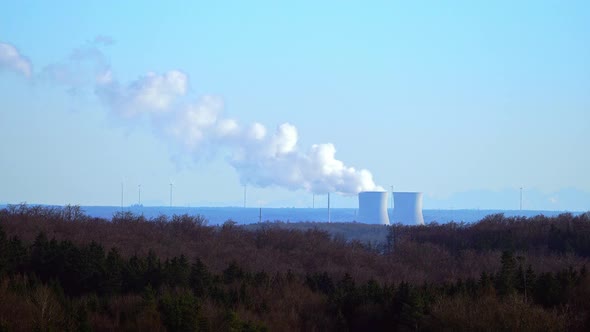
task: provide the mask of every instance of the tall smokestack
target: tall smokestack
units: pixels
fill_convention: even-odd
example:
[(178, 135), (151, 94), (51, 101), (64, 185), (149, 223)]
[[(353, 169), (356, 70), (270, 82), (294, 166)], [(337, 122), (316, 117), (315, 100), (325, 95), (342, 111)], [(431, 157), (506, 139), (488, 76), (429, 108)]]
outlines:
[(424, 225), (424, 221), (422, 211), (422, 192), (394, 192), (394, 207), (392, 219), (392, 222), (407, 225)]
[(389, 225), (389, 220), (387, 210), (388, 199), (387, 198), (387, 192), (383, 191), (365, 191), (359, 193), (358, 197), (359, 199), (359, 209), (358, 218), (359, 222), (371, 224), (382, 224)]

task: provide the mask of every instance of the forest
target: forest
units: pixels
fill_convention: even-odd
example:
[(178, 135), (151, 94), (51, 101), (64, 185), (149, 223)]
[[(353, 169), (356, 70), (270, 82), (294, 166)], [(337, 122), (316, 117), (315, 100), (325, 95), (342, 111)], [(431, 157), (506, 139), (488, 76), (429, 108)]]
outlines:
[(219, 226), (209, 226), (205, 217), (187, 215), (161, 216), (151, 219), (124, 211), (116, 213), (110, 220), (90, 217), (77, 206), (53, 207), (19, 204), (0, 209), (0, 331), (409, 331), (590, 331), (590, 274), (587, 270), (590, 257), (590, 213), (575, 215), (565, 213), (555, 217), (506, 217), (501, 214), (490, 215), (475, 223), (433, 223), (422, 226), (386, 226), (355, 223), (292, 223), (272, 222), (242, 226), (230, 220)]

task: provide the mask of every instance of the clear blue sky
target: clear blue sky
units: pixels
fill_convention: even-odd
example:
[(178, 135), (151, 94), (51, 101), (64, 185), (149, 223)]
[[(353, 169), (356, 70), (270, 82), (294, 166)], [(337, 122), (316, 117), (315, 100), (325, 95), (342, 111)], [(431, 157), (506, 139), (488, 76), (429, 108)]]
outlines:
[[(347, 166), (370, 170), (377, 185), (403, 191), (424, 191), (427, 206), (428, 197), (440, 199), (460, 192), (514, 190), (520, 187), (549, 193), (571, 188), (589, 193), (590, 189), (590, 1), (410, 1), (282, 1), (0, 1), (0, 203), (28, 203), (102, 205), (120, 205), (120, 185), (124, 183), (126, 204), (136, 203), (139, 183), (142, 187), (142, 201), (147, 204), (168, 204), (169, 182), (174, 182), (174, 203), (180, 205), (241, 205), (244, 182), (248, 182), (248, 205), (310, 207), (312, 195), (303, 189), (291, 190), (272, 185), (256, 189), (268, 179), (249, 180), (234, 169), (235, 151), (257, 149), (250, 141), (209, 138), (213, 131), (204, 131), (206, 144), (196, 147), (186, 142), (190, 129), (180, 135), (170, 127), (183, 125), (169, 115), (210, 95), (223, 102), (223, 116), (237, 121), (244, 128), (255, 122), (265, 126), (269, 135), (285, 121), (297, 128), (299, 163), (314, 143), (333, 143), (337, 158)], [(356, 206), (356, 198), (335, 195), (334, 206)], [(159, 87), (157, 98), (137, 100), (151, 88)], [(297, 179), (280, 179), (292, 187)], [(253, 171), (258, 177), (266, 163)], [(149, 101), (152, 112), (142, 109)], [(326, 199), (318, 193), (317, 204)]]

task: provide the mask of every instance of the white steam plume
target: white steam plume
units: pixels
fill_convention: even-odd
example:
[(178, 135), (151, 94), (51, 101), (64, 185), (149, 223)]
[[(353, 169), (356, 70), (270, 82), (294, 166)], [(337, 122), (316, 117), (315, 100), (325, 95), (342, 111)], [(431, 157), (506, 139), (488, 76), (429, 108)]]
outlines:
[(243, 184), (249, 184), (262, 187), (278, 186), (294, 190), (301, 189), (316, 193), (338, 192), (345, 194), (355, 194), (361, 191), (383, 189), (375, 185), (371, 173), (365, 169), (360, 170), (347, 166), (335, 157), (336, 150), (333, 144), (316, 144), (304, 151), (298, 146), (298, 133), (296, 128), (288, 123), (280, 124), (274, 133), (270, 133), (260, 122), (242, 126), (237, 120), (223, 115), (224, 104), (220, 98), (208, 95), (204, 96), (193, 102), (182, 102), (187, 93), (188, 75), (176, 70), (162, 74), (150, 73), (125, 86), (114, 80), (99, 82), (96, 91), (101, 100), (113, 110), (125, 117), (147, 116), (152, 118), (152, 123), (167, 136), (182, 144), (186, 150), (196, 155), (202, 148), (223, 147), (230, 149), (229, 162), (237, 171)]
[[(97, 46), (113, 44), (112, 37), (98, 36), (93, 43), (72, 52), (66, 60), (46, 67), (43, 72), (44, 77), (55, 83), (68, 87), (70, 92), (82, 91), (91, 86), (101, 102), (120, 117), (130, 120), (146, 116), (158, 131), (181, 146), (196, 158), (204, 150), (229, 150), (228, 162), (236, 169), (242, 183), (263, 187), (278, 186), (293, 190), (302, 189), (319, 194), (333, 192), (353, 195), (361, 191), (384, 190), (374, 183), (371, 173), (363, 169), (358, 170), (346, 165), (335, 157), (336, 150), (333, 144), (315, 144), (305, 150), (299, 146), (297, 129), (289, 123), (280, 124), (274, 132), (269, 132), (265, 126), (259, 123), (245, 125), (234, 119), (223, 114), (223, 101), (216, 96), (205, 95), (191, 102), (188, 95), (189, 78), (183, 71), (172, 70), (162, 74), (150, 72), (127, 84), (122, 84), (115, 78), (108, 61)], [(0, 69), (6, 67), (30, 76), (32, 71), (30, 62), (11, 45), (0, 43)]]
[(92, 43), (73, 50), (64, 61), (51, 64), (43, 68), (41, 76), (55, 84), (65, 86), (70, 94), (75, 95), (85, 92), (89, 87), (92, 88), (97, 84), (104, 84), (110, 82), (112, 78), (109, 61), (97, 46), (102, 45), (108, 45), (99, 41), (108, 37), (100, 36)]
[(113, 80), (111, 71), (107, 70), (97, 80), (97, 87), (96, 91), (99, 96), (111, 109), (124, 116), (131, 117), (143, 113), (156, 113), (169, 111), (178, 98), (184, 96), (187, 90), (188, 78), (184, 73), (174, 70), (161, 75), (150, 72), (127, 86), (123, 87), (117, 82)]
[(27, 77), (30, 77), (32, 73), (32, 66), (31, 62), (18, 51), (15, 46), (5, 43), (0, 42), (0, 70), (5, 69), (17, 72)]

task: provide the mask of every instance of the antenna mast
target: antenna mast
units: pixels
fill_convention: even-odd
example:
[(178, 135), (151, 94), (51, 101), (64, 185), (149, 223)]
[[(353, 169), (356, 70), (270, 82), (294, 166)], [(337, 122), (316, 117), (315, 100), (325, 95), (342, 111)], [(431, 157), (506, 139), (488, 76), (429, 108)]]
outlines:
[(393, 215), (394, 202), (394, 198), (393, 185), (391, 185), (391, 212)]

